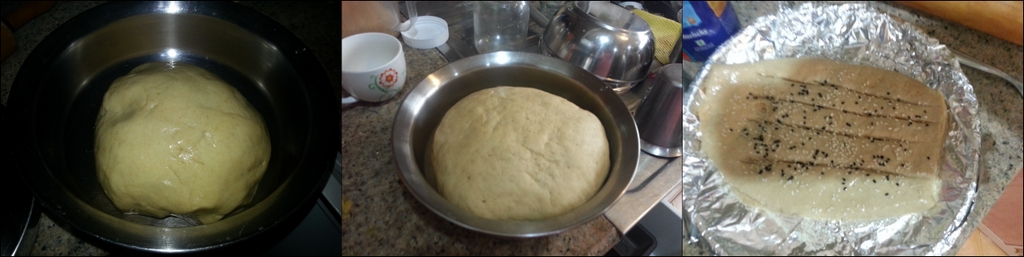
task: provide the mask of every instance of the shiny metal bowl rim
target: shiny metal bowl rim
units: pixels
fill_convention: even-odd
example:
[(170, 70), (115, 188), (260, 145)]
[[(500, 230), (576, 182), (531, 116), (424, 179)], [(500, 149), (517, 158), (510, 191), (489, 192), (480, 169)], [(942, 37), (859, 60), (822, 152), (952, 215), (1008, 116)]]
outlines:
[[(597, 77), (581, 68), (556, 58), (532, 53), (502, 51), (473, 56), (456, 61), (430, 74), (412, 89), (403, 101), (395, 118), (392, 139), (394, 157), (399, 168), (400, 179), (406, 187), (419, 202), (444, 219), (470, 230), (503, 238), (518, 239), (539, 237), (557, 234), (586, 223), (602, 215), (620, 198), (632, 181), (638, 162), (640, 151), (639, 135), (632, 117), (624, 103)], [(605, 183), (595, 196), (579, 208), (562, 215), (542, 220), (528, 221), (494, 220), (482, 218), (451, 204), (428, 183), (417, 161), (412, 143), (413, 124), (418, 115), (432, 115), (442, 117), (446, 111), (430, 114), (419, 112), (420, 107), (440, 88), (457, 79), (457, 74), (498, 67), (518, 66), (537, 68), (560, 75), (585, 80), (580, 82), (603, 102), (615, 121), (614, 126), (622, 136), (619, 152), (620, 163), (611, 163), (612, 168)], [(583, 209), (588, 206), (595, 206), (599, 201), (599, 205), (592, 209)], [(613, 199), (597, 199), (602, 195)], [(515, 231), (525, 227), (527, 231)], [(506, 229), (514, 226), (519, 229)]]
[[(615, 4), (596, 1), (574, 1), (562, 7), (573, 11), (573, 13), (582, 17), (588, 17), (587, 21), (591, 22), (599, 26), (603, 29), (614, 32), (636, 34), (640, 35), (653, 33), (650, 25), (646, 23), (646, 20), (643, 20), (646, 29), (638, 31), (613, 26), (607, 22), (596, 17), (588, 11), (585, 11), (583, 7), (579, 4), (586, 2), (589, 6), (590, 2), (596, 2), (603, 4), (612, 5), (616, 7)], [(623, 10), (629, 11), (623, 7)]]

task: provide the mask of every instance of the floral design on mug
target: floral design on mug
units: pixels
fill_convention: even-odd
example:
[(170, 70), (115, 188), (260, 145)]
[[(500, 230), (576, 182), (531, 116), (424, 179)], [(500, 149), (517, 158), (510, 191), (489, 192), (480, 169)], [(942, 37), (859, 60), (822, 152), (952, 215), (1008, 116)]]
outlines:
[(389, 89), (394, 86), (394, 85), (398, 80), (398, 73), (392, 68), (390, 68), (383, 72), (382, 72), (379, 78), (379, 84), (385, 88), (385, 89)]
[(371, 75), (372, 84), (368, 85), (368, 88), (379, 91), (383, 93), (378, 99), (378, 101), (382, 101), (395, 95), (400, 89), (392, 89), (399, 79), (399, 73), (392, 68), (389, 68), (377, 76)]

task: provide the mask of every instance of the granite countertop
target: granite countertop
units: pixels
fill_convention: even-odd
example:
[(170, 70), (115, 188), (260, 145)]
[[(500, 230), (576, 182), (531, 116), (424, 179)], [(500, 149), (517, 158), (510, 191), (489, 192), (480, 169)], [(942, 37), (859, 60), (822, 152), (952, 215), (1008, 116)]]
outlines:
[(400, 105), (411, 89), (429, 74), (446, 65), (447, 61), (437, 49), (415, 49), (403, 44), (408, 70), (406, 82), (398, 96), (380, 103), (362, 103), (342, 109), (342, 145), (341, 149), (342, 187), (343, 201), (351, 201), (350, 218), (342, 220), (342, 255), (594, 255), (603, 255), (619, 241), (620, 236), (610, 221), (603, 216), (583, 225), (554, 236), (521, 240), (502, 239), (466, 229), (444, 219), (422, 205), (403, 185), (392, 152), (391, 138), (393, 121)]
[[(271, 18), (286, 27), (312, 50), (328, 75), (336, 92), (340, 92), (340, 15), (338, 2), (239, 2), (241, 5), (251, 8)], [(21, 65), (37, 44), (41, 41), (52, 31), (75, 16), (91, 8), (102, 4), (102, 2), (58, 2), (52, 10), (32, 20), (15, 33), (19, 49), (2, 65), (2, 103), (6, 105), (10, 88)], [(48, 213), (44, 210), (37, 225), (39, 231), (30, 255), (106, 255), (118, 249), (104, 249), (69, 232), (70, 229), (54, 223), (50, 218)], [(3, 6), (5, 13), (21, 4), (13, 1), (5, 1)]]
[[(956, 248), (949, 252), (950, 255), (956, 253), (987, 214), (1006, 187), (1022, 168), (1022, 140), (1024, 133), (1022, 123), (1024, 113), (1021, 95), (1010, 83), (998, 77), (966, 66), (962, 66), (963, 71), (973, 86), (979, 105), (979, 118), (981, 126), (983, 163), (978, 195), (974, 210), (970, 214), (963, 233), (955, 237)], [(881, 2), (868, 2), (867, 5), (894, 16), (916, 26), (930, 36), (950, 48), (955, 49), (1000, 69), (1019, 80), (1024, 80), (1024, 47), (969, 28), (960, 24), (943, 20), (935, 16), (893, 3)], [(759, 17), (776, 13), (781, 5), (795, 8), (806, 2), (747, 2), (733, 1), (732, 5), (743, 28)], [(695, 245), (687, 243), (684, 247), (684, 255), (708, 255), (708, 252)], [(683, 69), (693, 74), (700, 68), (700, 64), (687, 62)], [(854, 3), (852, 2), (823, 2), (831, 4)]]

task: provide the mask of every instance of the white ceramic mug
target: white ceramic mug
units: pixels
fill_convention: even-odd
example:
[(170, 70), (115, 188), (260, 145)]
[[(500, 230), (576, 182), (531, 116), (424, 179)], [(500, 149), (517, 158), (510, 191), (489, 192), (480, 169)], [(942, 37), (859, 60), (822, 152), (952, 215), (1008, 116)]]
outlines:
[(398, 94), (405, 84), (407, 73), (405, 57), (402, 45), (396, 37), (382, 33), (371, 32), (358, 34), (347, 37), (342, 40), (342, 76), (341, 80), (343, 89), (353, 96), (342, 98), (342, 104), (350, 104), (358, 101), (379, 102), (387, 100)]

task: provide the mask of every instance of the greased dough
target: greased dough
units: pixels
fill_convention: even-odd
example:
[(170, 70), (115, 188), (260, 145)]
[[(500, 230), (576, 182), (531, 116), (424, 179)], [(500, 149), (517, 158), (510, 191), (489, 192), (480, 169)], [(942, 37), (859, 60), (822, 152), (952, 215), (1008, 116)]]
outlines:
[(901, 74), (866, 66), (852, 65), (819, 58), (802, 59), (778, 59), (745, 64), (715, 65), (709, 71), (702, 86), (705, 97), (696, 107), (701, 123), (702, 149), (719, 169), (731, 189), (745, 205), (779, 213), (819, 219), (858, 220), (884, 218), (925, 211), (934, 207), (942, 181), (938, 175), (948, 120), (943, 94)]
[(127, 213), (135, 213), (161, 218), (171, 214), (190, 216), (205, 224), (216, 222), (239, 206), (251, 201), (257, 185), (265, 172), (271, 152), (269, 137), (264, 123), (260, 115), (237, 90), (211, 73), (194, 66), (178, 63), (148, 63), (139, 66), (126, 75), (115, 80), (105, 95), (97, 122), (95, 148), (98, 179), (107, 195), (118, 209)]
[(435, 133), (433, 145), (433, 164), (439, 192), (453, 204), (485, 218), (503, 220), (536, 220), (555, 216), (571, 211), (589, 200), (604, 183), (610, 166), (609, 146), (603, 126), (596, 116), (565, 99), (537, 89), (520, 87), (496, 87), (475, 92), (462, 99), (446, 113)]

